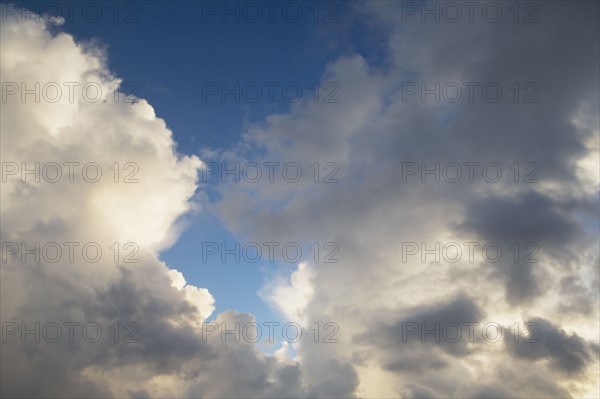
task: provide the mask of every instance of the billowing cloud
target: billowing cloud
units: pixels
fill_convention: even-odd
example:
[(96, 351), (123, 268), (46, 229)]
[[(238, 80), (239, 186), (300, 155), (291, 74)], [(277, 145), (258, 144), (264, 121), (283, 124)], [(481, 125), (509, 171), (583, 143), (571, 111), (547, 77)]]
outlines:
[[(335, 241), (339, 246), (339, 264), (311, 263), (310, 300), (303, 309), (293, 309), (310, 320), (334, 320), (339, 326), (341, 344), (319, 347), (302, 342), (297, 353), (307, 370), (322, 365), (323, 359), (334, 358), (351, 365), (358, 378), (347, 375), (346, 388), (363, 397), (535, 397), (596, 396), (598, 391), (598, 354), (592, 350), (598, 343), (598, 123), (599, 91), (597, 14), (599, 5), (586, 2), (540, 3), (539, 23), (517, 25), (508, 17), (495, 24), (484, 20), (422, 23), (420, 13), (404, 22), (406, 2), (361, 2), (354, 5), (355, 20), (373, 36), (377, 58), (351, 51), (328, 66), (322, 80), (339, 84), (338, 103), (316, 104), (308, 101), (292, 105), (290, 112), (270, 116), (265, 124), (248, 129), (236, 155), (222, 154), (223, 161), (294, 162), (304, 165), (336, 163), (338, 183), (316, 183), (310, 170), (296, 183), (245, 182), (222, 184), (219, 201), (208, 205), (237, 236), (254, 241)], [(424, 322), (427, 328), (457, 322), (464, 330), (459, 342), (421, 342), (421, 335), (402, 343), (402, 325)], [(506, 348), (517, 327), (523, 340), (528, 322), (537, 323), (545, 343), (522, 343), (514, 349)], [(302, 265), (278, 291), (307, 292), (306, 285), (297, 283), (306, 270)], [(481, 328), (498, 325), (506, 339), (488, 343)], [(485, 86), (501, 88), (503, 95), (497, 100), (480, 90)], [(480, 323), (470, 343), (464, 322)], [(456, 85), (463, 89), (460, 101), (455, 100)], [(419, 251), (404, 259), (408, 247)], [(563, 355), (572, 348), (573, 359)], [(503, 251), (496, 260), (495, 248)], [(456, 258), (456, 245), (463, 251)], [(515, 98), (516, 83), (521, 97)]]
[[(592, 397), (598, 393), (598, 138), (599, 76), (596, 2), (540, 3), (539, 23), (515, 24), (509, 17), (499, 22), (421, 23), (418, 17), (403, 24), (403, 2), (355, 2), (349, 23), (358, 23), (376, 39), (377, 62), (356, 49), (329, 63), (321, 81), (334, 81), (340, 88), (336, 103), (299, 102), (244, 132), (239, 146), (220, 153), (206, 149), (207, 159), (228, 162), (297, 162), (305, 172), (298, 182), (221, 183), (215, 200), (191, 204), (201, 160), (177, 154), (169, 130), (143, 99), (128, 105), (115, 90), (117, 79), (110, 74), (97, 47), (75, 43), (69, 35), (50, 33), (44, 23), (10, 21), (2, 26), (2, 82), (40, 81), (99, 82), (103, 95), (99, 101), (21, 103), (20, 92), (3, 103), (2, 160), (18, 162), (55, 161), (99, 162), (109, 177), (97, 183), (21, 183), (16, 174), (2, 187), (2, 242), (71, 241), (98, 242), (110, 256), (99, 262), (21, 262), (17, 255), (2, 265), (2, 322), (94, 321), (107, 329), (118, 321), (121, 334), (131, 333), (124, 323), (137, 323), (139, 342), (115, 345), (112, 337), (92, 345), (86, 342), (35, 345), (13, 340), (2, 346), (2, 391), (8, 395), (262, 397)], [(156, 254), (177, 239), (179, 218), (197, 206), (215, 214), (234, 235), (257, 242), (336, 243), (338, 263), (327, 263), (305, 256), (288, 278), (269, 281), (261, 294), (286, 317), (308, 327), (315, 321), (330, 321), (336, 344), (305, 340), (293, 345), (296, 357), (289, 359), (286, 345), (273, 356), (264, 356), (252, 343), (221, 340), (219, 335), (206, 337), (201, 325), (214, 309), (210, 292), (187, 284), (183, 275), (158, 260)], [(408, 94), (416, 88), (442, 86), (456, 81), (465, 90), (461, 101), (435, 100), (435, 95)], [(496, 102), (478, 93), (471, 102), (464, 82), (500, 85), (504, 96)], [(137, 243), (136, 263), (112, 262), (112, 243)], [(135, 184), (114, 183), (110, 165), (138, 164)], [(216, 316), (215, 323), (253, 323), (253, 316), (229, 311)], [(317, 161), (321, 174), (317, 184), (311, 166)], [(323, 176), (332, 171), (337, 182), (324, 182)], [(500, 259), (491, 259), (497, 246), (503, 251)], [(453, 172), (460, 166), (461, 177), (454, 183)], [(339, 31), (357, 28), (341, 24)], [(520, 97), (515, 101), (516, 81)]]
[[(2, 397), (174, 397), (299, 396), (304, 390), (300, 365), (287, 357), (265, 357), (253, 343), (222, 343), (219, 335), (209, 340), (203, 335), (203, 323), (214, 310), (214, 299), (208, 290), (187, 284), (183, 275), (158, 260), (158, 253), (177, 238), (181, 216), (198, 208), (190, 201), (197, 187), (197, 171), (203, 164), (197, 157), (177, 154), (170, 130), (145, 100), (128, 101), (117, 89), (119, 81), (107, 70), (104, 51), (93, 44), (78, 43), (70, 35), (52, 32), (48, 23), (31, 15), (23, 22), (13, 13), (1, 26), (3, 101), (1, 118), (3, 177), (1, 197), (2, 241), (1, 293), (2, 297)], [(254, 320), (250, 315), (227, 313), (216, 316), (216, 322), (232, 329), (235, 323), (248, 323)], [(21, 97), (22, 89), (35, 92)], [(24, 168), (35, 172), (22, 175)]]

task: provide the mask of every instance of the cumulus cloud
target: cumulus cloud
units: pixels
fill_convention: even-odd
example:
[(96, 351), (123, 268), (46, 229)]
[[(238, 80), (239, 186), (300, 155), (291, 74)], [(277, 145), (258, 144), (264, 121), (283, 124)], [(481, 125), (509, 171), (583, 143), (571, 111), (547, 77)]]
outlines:
[[(190, 201), (197, 187), (197, 173), (202, 164), (198, 157), (177, 154), (171, 131), (143, 98), (129, 103), (118, 89), (119, 80), (106, 68), (106, 53), (92, 43), (78, 43), (68, 34), (51, 32), (48, 21), (31, 17), (24, 21), (10, 14), (1, 27), (3, 99), (1, 126), (2, 137), (1, 156), (4, 168), (1, 196), (3, 258), (1, 270), (2, 352), (2, 397), (174, 397), (299, 396), (304, 390), (299, 364), (284, 357), (266, 357), (253, 344), (227, 345), (217, 339), (203, 342), (202, 324), (214, 310), (214, 297), (205, 289), (187, 284), (183, 275), (158, 260), (158, 252), (171, 244), (180, 233), (179, 222), (182, 216), (198, 208)], [(250, 322), (250, 315), (230, 313), (217, 315), (217, 322)], [(21, 249), (35, 249), (40, 244), (38, 255), (21, 256)], [(20, 89), (34, 90), (38, 84), (38, 99), (35, 93), (22, 98)], [(21, 175), (23, 169), (35, 170), (37, 162), (37, 174)], [(56, 164), (62, 169), (63, 177), (51, 183), (57, 176)], [(81, 254), (87, 243), (92, 249)], [(96, 163), (86, 171), (85, 164)], [(63, 91), (57, 98), (56, 87)]]

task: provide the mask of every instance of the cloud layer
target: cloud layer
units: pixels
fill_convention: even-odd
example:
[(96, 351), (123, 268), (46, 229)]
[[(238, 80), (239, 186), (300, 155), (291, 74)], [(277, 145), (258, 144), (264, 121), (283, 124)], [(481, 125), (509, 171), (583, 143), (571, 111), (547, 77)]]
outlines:
[[(95, 45), (80, 43), (44, 23), (9, 18), (2, 26), (2, 81), (28, 85), (71, 82), (98, 84), (102, 95), (94, 103), (78, 88), (72, 101), (65, 94), (58, 102), (34, 101), (34, 96), (9, 95), (3, 104), (1, 161), (30, 166), (38, 162), (97, 162), (104, 172), (101, 181), (90, 183), (75, 173), (75, 182), (21, 182), (19, 171), (2, 184), (2, 241), (34, 247), (35, 243), (96, 242), (105, 252), (98, 262), (9, 257), (2, 264), (2, 322), (32, 325), (59, 322), (99, 323), (104, 333), (100, 341), (21, 342), (19, 333), (2, 343), (2, 396), (155, 397), (593, 397), (598, 391), (598, 166), (598, 4), (593, 2), (543, 3), (539, 24), (487, 23), (421, 23), (418, 18), (402, 25), (402, 2), (366, 2), (353, 4), (347, 32), (359, 26), (377, 39), (378, 62), (355, 50), (329, 64), (321, 80), (337, 82), (339, 103), (300, 102), (244, 132), (239, 145), (221, 154), (207, 150), (204, 161), (241, 162), (296, 162), (304, 166), (335, 162), (339, 183), (316, 183), (309, 173), (296, 182), (225, 183), (218, 186), (218, 200), (192, 203), (202, 160), (177, 153), (169, 129), (144, 99), (127, 104), (106, 66), (104, 53)], [(304, 257), (288, 279), (272, 279), (261, 294), (288, 319), (309, 328), (313, 321), (334, 321), (339, 328), (335, 345), (303, 341), (293, 346), (298, 356), (292, 358), (283, 350), (272, 356), (263, 355), (252, 342), (222, 342), (217, 335), (205, 338), (202, 324), (213, 311), (214, 299), (207, 290), (186, 284), (183, 275), (158, 260), (158, 253), (178, 238), (180, 217), (196, 209), (214, 213), (240, 240), (337, 243), (339, 263), (318, 263)], [(435, 101), (433, 96), (406, 96), (412, 81), (432, 87), (450, 82), (498, 83), (505, 93), (500, 101)], [(452, 183), (419, 173), (403, 175), (409, 163), (413, 167), (471, 163), (475, 171), (472, 183), (465, 165), (462, 180)], [(407, 243), (425, 244), (427, 248), (458, 242), (464, 251), (458, 260), (416, 254), (403, 258)], [(129, 321), (137, 325), (139, 342), (114, 344), (112, 326), (117, 322), (122, 336)], [(514, 102), (514, 83), (535, 83), (537, 103)], [(229, 311), (216, 316), (216, 323), (253, 323), (253, 316)], [(503, 249), (503, 257), (492, 263), (481, 248), (491, 242)], [(504, 174), (497, 182), (482, 173), (483, 164), (499, 164)], [(129, 242), (137, 245), (136, 264), (123, 261)], [(471, 260), (464, 242), (477, 243)], [(121, 250), (118, 261), (113, 260), (115, 241)], [(134, 170), (136, 183), (122, 182)], [(457, 323), (463, 335), (454, 341)], [(114, 163), (121, 172), (115, 184)]]
[[(598, 29), (593, 20), (599, 5), (582, 2), (541, 4), (540, 21), (535, 24), (516, 24), (507, 17), (498, 22), (422, 23), (418, 15), (401, 24), (404, 2), (355, 3), (356, 21), (378, 39), (375, 59), (353, 52), (331, 63), (322, 80), (336, 82), (340, 88), (338, 104), (296, 103), (289, 113), (269, 116), (265, 125), (249, 128), (235, 156), (223, 153), (222, 160), (298, 162), (304, 164), (335, 162), (339, 167), (338, 184), (315, 184), (311, 173), (295, 184), (231, 183), (221, 187), (221, 201), (210, 205), (229, 228), (247, 240), (334, 241), (340, 245), (340, 264), (305, 264), (293, 274), (290, 282), (271, 292), (311, 292), (310, 300), (303, 309), (281, 306), (289, 318), (334, 319), (340, 326), (341, 344), (324, 348), (301, 344), (298, 354), (307, 370), (317, 368), (329, 357), (348, 368), (328, 393), (335, 396), (436, 397), (535, 397), (595, 396), (598, 392), (598, 73)], [(463, 340), (435, 342), (435, 334), (401, 341), (403, 326), (413, 323), (429, 329), (455, 322), (463, 328)], [(494, 322), (503, 329), (504, 339), (493, 343), (482, 338), (482, 327)], [(522, 341), (536, 325), (540, 343), (509, 344), (518, 322)], [(441, 247), (458, 242), (463, 254), (457, 261), (453, 251), (443, 256)], [(415, 243), (421, 251), (403, 261), (404, 243)], [(486, 84), (503, 89), (503, 96), (492, 102), (494, 91), (480, 92)], [(524, 92), (515, 100), (515, 81), (536, 101), (524, 102)], [(423, 248), (432, 249), (439, 243), (439, 262), (431, 254), (422, 259)], [(481, 323), (473, 332), (479, 338), (468, 341), (468, 327), (461, 323)], [(409, 94), (424, 84), (430, 94)], [(426, 168), (433, 171), (438, 163), (438, 176), (420, 173)], [(455, 85), (463, 89), (460, 102), (452, 90)], [(464, 242), (475, 244), (473, 261)], [(503, 250), (501, 259), (493, 260), (496, 246)], [(461, 166), (462, 179), (456, 179), (455, 165)], [(495, 244), (485, 255), (481, 251), (487, 243)], [(416, 166), (416, 173), (402, 173)], [(474, 89), (471, 101), (468, 86)]]

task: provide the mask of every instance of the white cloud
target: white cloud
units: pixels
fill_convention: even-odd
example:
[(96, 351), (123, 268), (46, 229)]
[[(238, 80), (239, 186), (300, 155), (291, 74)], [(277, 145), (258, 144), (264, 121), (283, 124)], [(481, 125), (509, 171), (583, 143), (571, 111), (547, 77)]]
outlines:
[[(64, 254), (54, 263), (54, 252), (47, 252), (38, 262), (30, 254), (23, 263), (18, 255), (9, 255), (13, 247), (2, 246), (7, 259), (1, 266), (2, 322), (33, 329), (40, 322), (40, 343), (33, 334), (23, 341), (20, 334), (10, 335), (2, 345), (2, 396), (48, 397), (213, 396), (227, 397), (248, 395), (277, 397), (300, 395), (303, 389), (298, 363), (265, 356), (252, 345), (224, 345), (218, 340), (202, 342), (202, 323), (214, 310), (214, 299), (208, 290), (187, 284), (182, 274), (161, 262), (156, 254), (177, 239), (179, 218), (198, 207), (190, 201), (196, 189), (198, 168), (203, 164), (197, 157), (177, 154), (170, 130), (143, 98), (131, 105), (116, 91), (118, 80), (109, 73), (101, 50), (92, 44), (78, 45), (69, 34), (51, 34), (45, 22), (28, 18), (23, 24), (13, 15), (1, 27), (3, 95), (1, 127), (2, 140), (1, 155), (3, 163), (31, 168), (39, 161), (40, 168), (49, 163), (79, 162), (71, 183), (65, 166), (59, 182), (35, 181), (31, 175), (22, 183), (20, 173), (7, 176), (1, 190), (2, 242), (33, 247), (37, 241), (42, 246), (55, 241)], [(92, 161), (101, 166), (102, 176), (95, 184), (84, 181), (81, 171), (83, 165)], [(41, 89), (39, 102), (30, 94), (22, 102), (20, 94), (10, 95), (3, 90), (21, 89), (21, 81), (31, 90), (39, 82)], [(102, 257), (96, 262), (85, 261), (80, 251), (87, 242), (102, 249)], [(95, 344), (82, 338), (82, 326), (93, 322), (103, 330)], [(64, 328), (60, 342), (48, 342), (45, 327), (54, 323)], [(63, 88), (63, 97), (53, 103), (54, 92), (44, 92), (44, 86), (53, 82)], [(86, 84), (101, 91), (97, 101), (89, 101), (80, 89)], [(251, 320), (249, 315), (227, 314), (216, 317), (232, 323)], [(69, 260), (67, 242), (78, 242), (73, 263)], [(71, 343), (64, 323), (76, 322), (74, 339)], [(79, 83), (70, 100), (64, 83)], [(114, 167), (116, 161), (120, 172), (116, 183)], [(56, 170), (45, 169), (52, 180)], [(128, 176), (138, 181), (123, 183)], [(86, 177), (95, 178), (94, 169)]]
[(271, 303), (275, 305), (277, 308), (288, 320), (300, 323), (303, 327), (308, 328), (310, 323), (303, 312), (310, 301), (314, 291), (313, 291), (311, 279), (315, 274), (311, 266), (306, 263), (300, 263), (297, 268), (291, 275), (289, 283), (281, 281), (271, 283), (270, 287), (266, 287), (261, 296)]

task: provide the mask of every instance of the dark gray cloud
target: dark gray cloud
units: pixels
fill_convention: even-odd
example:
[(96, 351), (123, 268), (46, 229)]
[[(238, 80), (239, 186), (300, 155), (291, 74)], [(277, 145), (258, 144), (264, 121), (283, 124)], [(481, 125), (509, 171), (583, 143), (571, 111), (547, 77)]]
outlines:
[(515, 344), (514, 337), (505, 336), (505, 344), (509, 353), (517, 357), (530, 360), (546, 360), (550, 361), (551, 367), (565, 373), (572, 374), (580, 372), (594, 359), (598, 357), (598, 349), (597, 345), (588, 343), (576, 334), (569, 335), (565, 331), (543, 318), (533, 318), (527, 321), (533, 323), (528, 337)]
[(497, 243), (503, 249), (502, 258), (496, 263), (482, 263), (482, 268), (490, 270), (490, 276), (497, 278), (504, 282), (507, 302), (513, 306), (523, 302), (527, 303), (541, 295), (549, 282), (545, 279), (546, 271), (553, 268), (549, 261), (560, 261), (560, 268), (565, 271), (574, 269), (573, 260), (577, 259), (576, 255), (582, 246), (588, 245), (593, 236), (577, 216), (577, 208), (571, 203), (564, 203), (535, 191), (530, 191), (516, 197), (507, 197), (493, 196), (474, 199), (469, 202), (464, 219), (457, 229), (478, 238), (483, 242)]
[[(391, 327), (387, 332), (398, 349), (402, 351), (403, 346), (406, 346), (437, 343), (433, 334), (427, 334), (426, 331), (436, 331), (436, 324), (441, 332), (439, 346), (448, 352), (458, 356), (468, 354), (467, 348), (468, 338), (464, 337), (456, 342), (451, 342), (457, 334), (455, 330), (449, 327), (445, 337), (443, 331), (444, 327), (455, 323), (464, 329), (464, 323), (476, 323), (480, 321), (484, 314), (483, 310), (469, 297), (462, 295), (448, 300), (428, 305), (423, 305), (409, 311), (396, 322)], [(407, 334), (407, 323), (416, 323), (419, 327), (419, 333), (415, 335)]]
[(445, 369), (456, 367), (452, 357), (461, 357), (469, 355), (472, 351), (468, 348), (470, 340), (468, 328), (464, 323), (478, 323), (484, 315), (483, 311), (472, 299), (464, 295), (458, 295), (432, 304), (419, 306), (407, 310), (401, 315), (395, 315), (394, 320), (384, 324), (369, 323), (369, 329), (355, 340), (356, 344), (365, 345), (372, 348), (386, 348), (385, 352), (381, 353), (383, 367), (388, 370), (397, 373), (417, 375), (424, 373), (443, 373)]
[(531, 242), (537, 243), (540, 247), (549, 250), (567, 247), (582, 234), (582, 229), (578, 222), (569, 213), (570, 209), (565, 209), (558, 203), (549, 197), (531, 190), (518, 198), (505, 198), (499, 197), (479, 198), (468, 204), (468, 211), (465, 218), (460, 227), (469, 231), (486, 240), (502, 243), (509, 243), (518, 242), (522, 243)]

